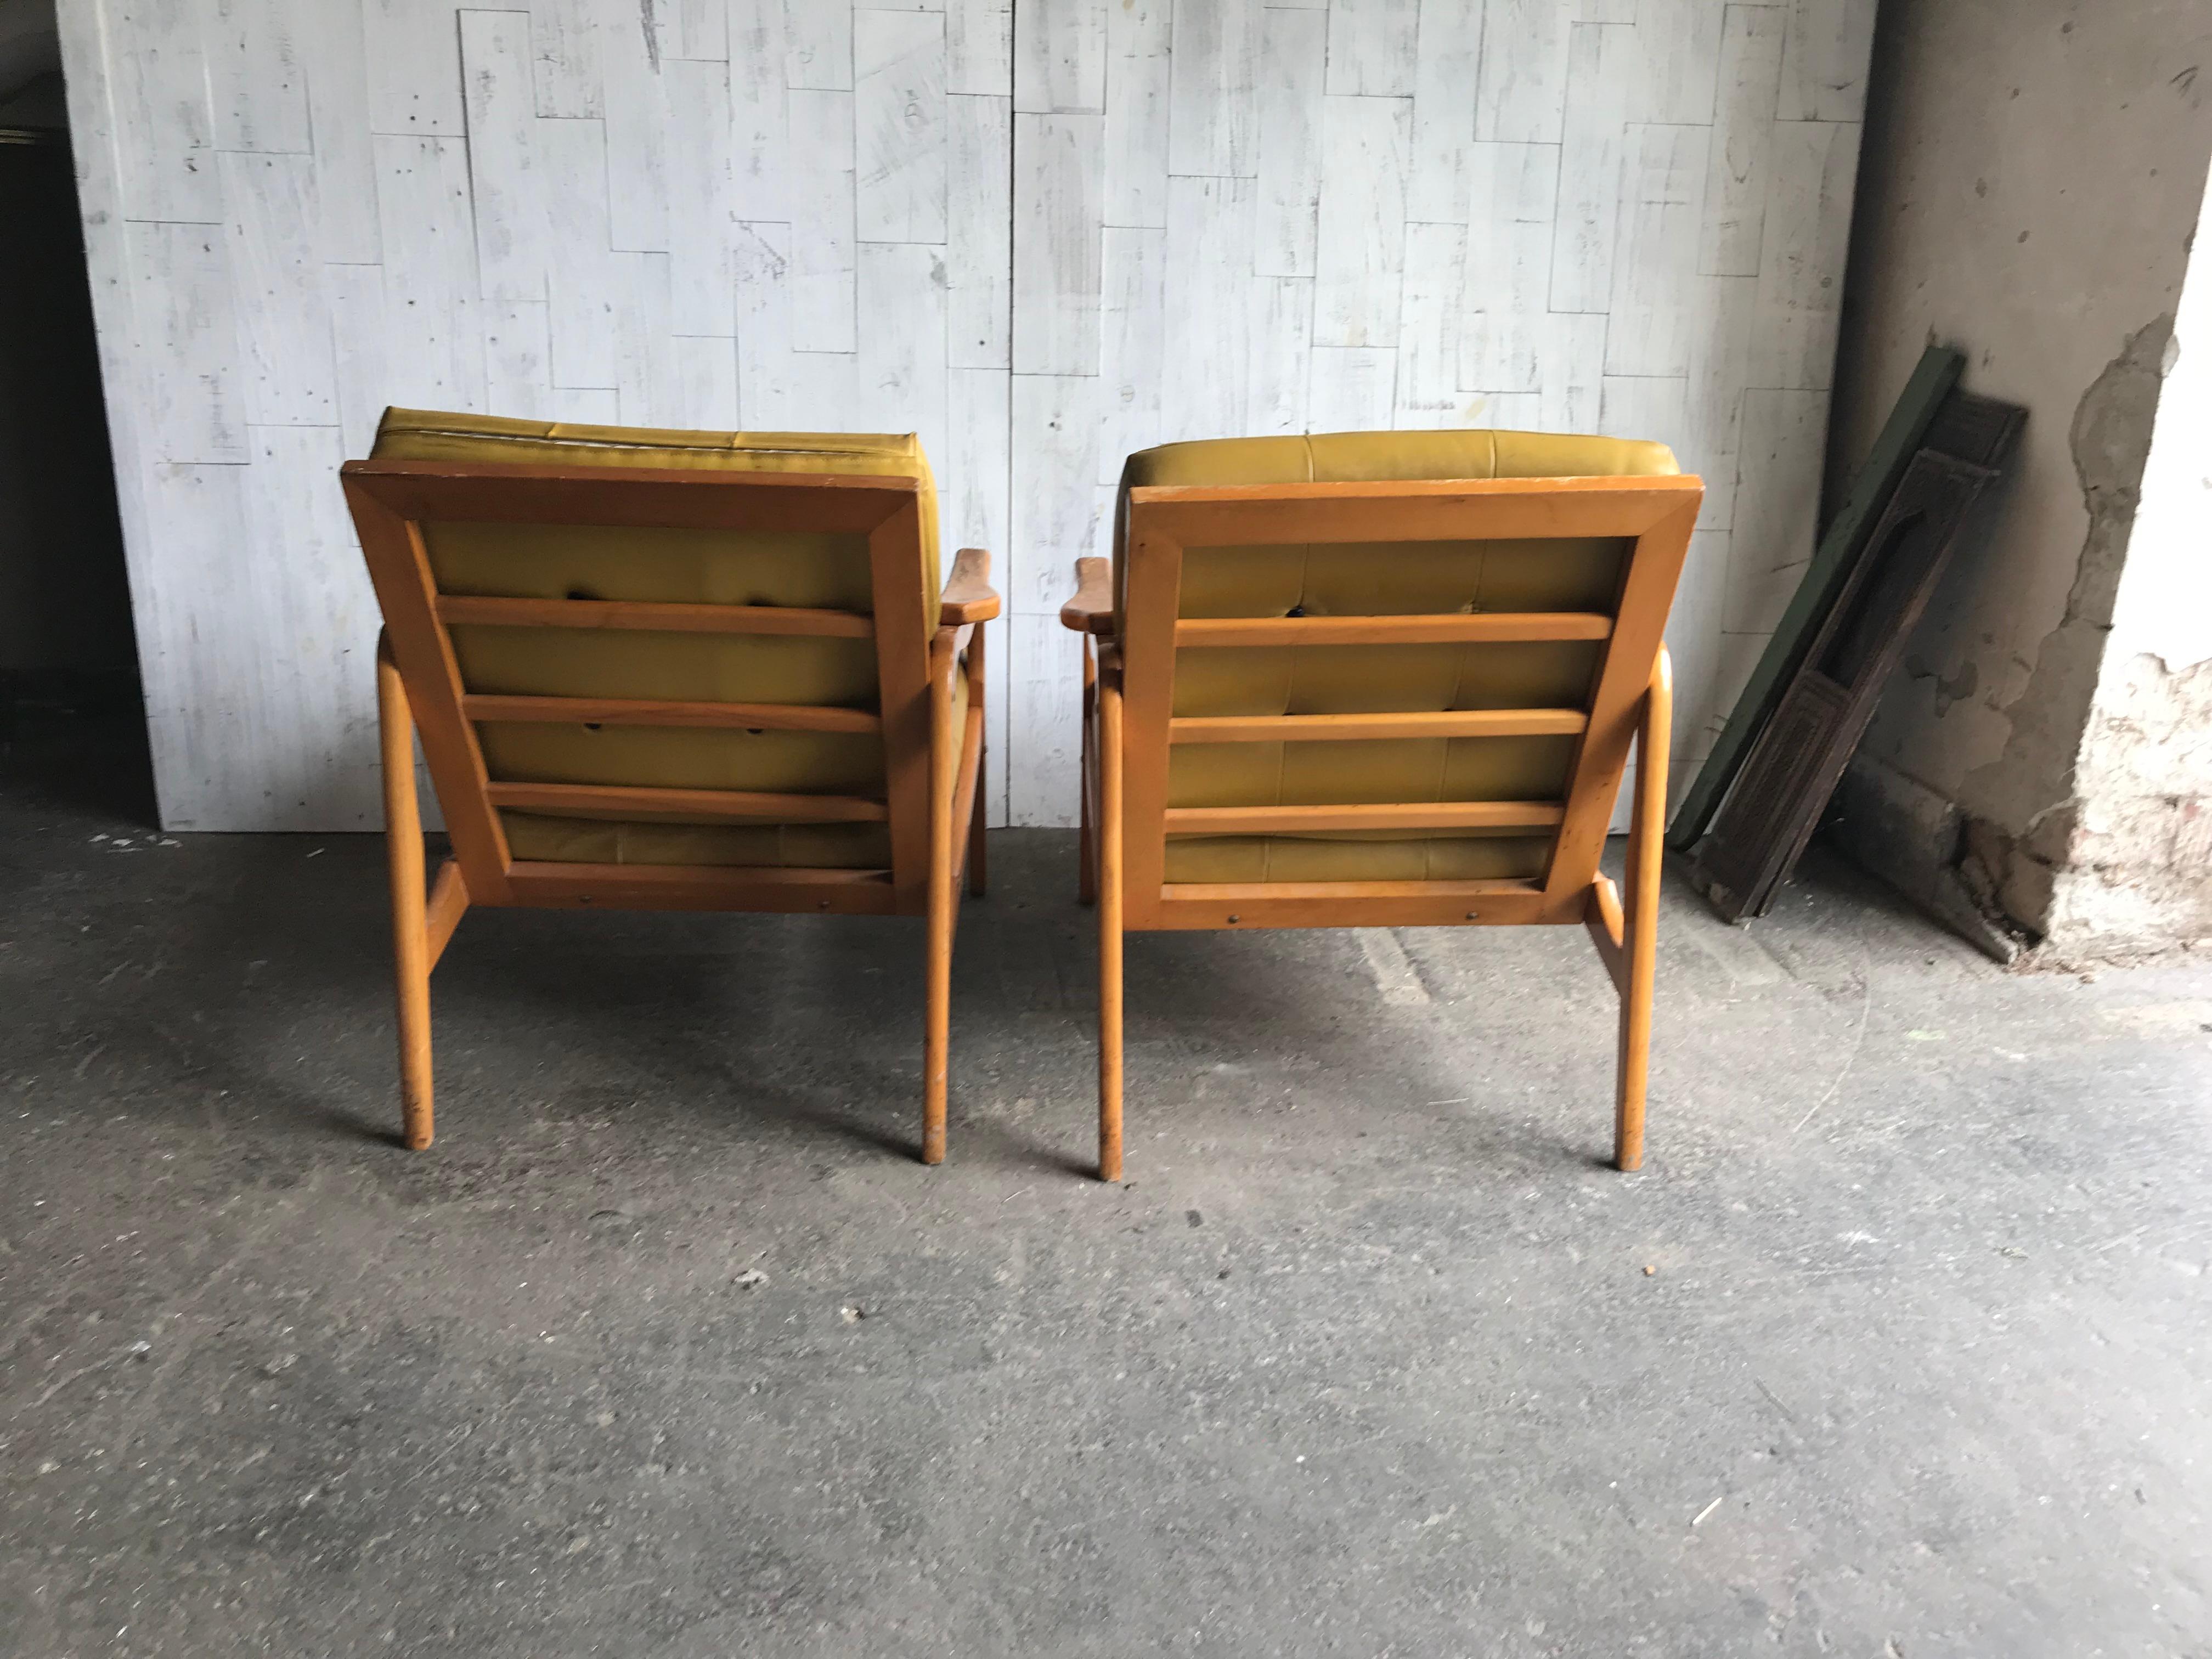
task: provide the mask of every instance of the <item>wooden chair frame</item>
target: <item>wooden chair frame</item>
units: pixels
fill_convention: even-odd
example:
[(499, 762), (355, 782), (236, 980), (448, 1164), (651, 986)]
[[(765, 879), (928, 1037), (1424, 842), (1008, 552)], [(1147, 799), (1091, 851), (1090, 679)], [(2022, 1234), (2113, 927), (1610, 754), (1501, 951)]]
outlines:
[[(1700, 478), (1660, 477), (1153, 487), (1129, 491), (1120, 607), (1107, 560), (1078, 561), (1079, 592), (1061, 611), (1063, 624), (1085, 635), (1080, 896), (1099, 908), (1099, 1176), (1118, 1181), (1122, 1170), (1122, 940), (1127, 931), (1232, 927), (1585, 925), (1620, 1000), (1614, 1162), (1624, 1171), (1641, 1165), (1673, 691), (1662, 631), (1703, 495)], [(1614, 612), (1435, 614), (1194, 619), (1177, 616), (1185, 547), (1616, 537), (1633, 541)], [(1605, 641), (1589, 708), (1193, 718), (1172, 714), (1176, 653), (1180, 647)], [(1169, 747), (1175, 743), (1305, 740), (1577, 733), (1567, 787), (1560, 801), (1194, 808), (1168, 805)], [(1170, 832), (1264, 834), (1335, 830), (1472, 828), (1547, 829), (1557, 839), (1541, 879), (1177, 884), (1164, 880)], [(1638, 757), (1625, 892), (1597, 870), (1632, 743)]]
[[(428, 979), (463, 914), (473, 905), (925, 915), (927, 924), (922, 1162), (945, 1157), (951, 957), (963, 869), (972, 893), (984, 891), (985, 623), (1000, 614), (984, 550), (959, 552), (933, 617), (923, 611), (921, 483), (914, 477), (353, 460), (341, 476), (386, 626), (378, 647), (378, 684), (398, 996), (404, 1144), (421, 1150), (434, 1136)], [(851, 533), (868, 539), (872, 613), (781, 607), (453, 596), (437, 591), (422, 526), (460, 521)], [(477, 695), (465, 691), (448, 629), (456, 624), (873, 638), (881, 696), (876, 710), (817, 706)], [(493, 781), (473, 725), (482, 720), (882, 732), (886, 766), (884, 798)], [(892, 847), (888, 870), (611, 865), (520, 860), (511, 855), (497, 809), (580, 806), (667, 811), (736, 822), (885, 822)], [(418, 735), (453, 849), (428, 887), (413, 752)], [(964, 671), (969, 691), (963, 731), (954, 730), (953, 675)]]

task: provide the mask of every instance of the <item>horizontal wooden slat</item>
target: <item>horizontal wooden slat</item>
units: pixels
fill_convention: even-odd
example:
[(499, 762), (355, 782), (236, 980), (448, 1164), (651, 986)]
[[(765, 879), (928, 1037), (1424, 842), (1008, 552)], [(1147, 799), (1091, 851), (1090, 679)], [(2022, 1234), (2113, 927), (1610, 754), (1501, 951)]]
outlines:
[(1178, 717), (1170, 720), (1171, 744), (1325, 741), (1578, 734), (1587, 727), (1587, 714), (1574, 709), (1517, 708), (1374, 714), (1334, 714), (1302, 715)]
[(524, 465), (428, 461), (350, 461), (342, 470), (347, 482), (409, 520), (654, 528), (725, 529), (757, 533), (802, 532), (866, 535), (916, 498), (920, 481), (909, 477), (759, 471), (726, 469), (671, 470), (605, 465), (620, 445), (580, 447), (574, 466)]
[(1203, 618), (1180, 618), (1175, 629), (1177, 647), (1279, 647), (1316, 645), (1455, 643), (1597, 641), (1609, 637), (1613, 620), (1598, 612), (1486, 612), (1407, 615)]
[(866, 615), (839, 611), (787, 607), (442, 595), (436, 600), (439, 618), (449, 625), (544, 627), (748, 635), (792, 635), (865, 638), (873, 636), (872, 619)]
[(1456, 802), (1169, 808), (1164, 815), (1169, 834), (1231, 835), (1289, 834), (1343, 830), (1487, 829), (1542, 829), (1556, 826), (1563, 818), (1564, 806), (1553, 802), (1473, 801)]
[(603, 812), (675, 812), (707, 818), (798, 823), (882, 822), (889, 816), (885, 803), (856, 797), (642, 787), (494, 781), (486, 786), (486, 794), (493, 805), (526, 810), (584, 810)]
[(1250, 485), (1139, 487), (1129, 494), (1133, 517), (1187, 548), (1256, 544), (1637, 538), (1700, 498), (1703, 487), (1698, 477), (1669, 476), (1538, 479), (1377, 481)]
[(1508, 894), (1534, 895), (1542, 890), (1541, 884), (1534, 880), (1502, 878), (1468, 880), (1402, 880), (1236, 883), (1172, 883), (1163, 886), (1163, 897), (1211, 903), (1259, 898), (1319, 900), (1370, 898), (1486, 898)]
[(880, 915), (896, 913), (899, 899), (887, 871), (768, 867), (626, 866), (545, 861), (516, 861), (507, 871), (511, 902), (525, 906)]
[(1583, 906), (1579, 894), (1563, 902), (1531, 881), (1409, 881), (1164, 884), (1152, 927), (1171, 929), (1559, 924), (1580, 921)]
[(471, 720), (535, 723), (585, 723), (625, 726), (705, 727), (872, 733), (880, 731), (880, 717), (872, 711), (821, 706), (483, 694), (471, 694), (463, 698), (464, 713)]

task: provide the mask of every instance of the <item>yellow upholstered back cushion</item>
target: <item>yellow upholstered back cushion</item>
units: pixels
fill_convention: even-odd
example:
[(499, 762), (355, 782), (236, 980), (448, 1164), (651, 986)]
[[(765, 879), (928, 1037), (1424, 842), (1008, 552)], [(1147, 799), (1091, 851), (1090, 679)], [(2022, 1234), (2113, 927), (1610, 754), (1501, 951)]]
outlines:
[[(1614, 538), (1269, 544), (1184, 548), (1178, 615), (1201, 617), (1614, 611), (1632, 544)], [(1176, 715), (1296, 714), (1585, 707), (1604, 648), (1597, 642), (1181, 648), (1176, 654)], [(1213, 806), (1559, 799), (1577, 741), (1567, 736), (1281, 744), (1177, 744), (1170, 751), (1170, 805)], [(1123, 491), (1149, 486), (1675, 475), (1673, 454), (1659, 443), (1546, 434), (1425, 430), (1200, 441), (1164, 446), (1129, 458)], [(1169, 843), (1168, 876), (1174, 880), (1438, 879), (1538, 875), (1549, 853), (1549, 836), (1443, 833), (1176, 838)], [(1127, 580), (1117, 546), (1117, 588)]]
[[(856, 534), (431, 521), (422, 532), (439, 591), (456, 595), (803, 607), (872, 613), (874, 590), (867, 538)], [(466, 690), (477, 693), (877, 707), (877, 650), (872, 639), (458, 625), (450, 631)], [(380, 460), (915, 477), (923, 501), (916, 614), (894, 625), (933, 626), (939, 587), (935, 501), (928, 463), (912, 434), (711, 433), (582, 426), (395, 409), (386, 411), (373, 454)], [(884, 769), (880, 741), (874, 734), (483, 721), (477, 728), (490, 777), (498, 781), (617, 784), (798, 793), (880, 793)], [(757, 830), (573, 819), (508, 811), (503, 816), (516, 857), (632, 862), (792, 862), (818, 855), (858, 868), (889, 863), (885, 836), (763, 824)]]

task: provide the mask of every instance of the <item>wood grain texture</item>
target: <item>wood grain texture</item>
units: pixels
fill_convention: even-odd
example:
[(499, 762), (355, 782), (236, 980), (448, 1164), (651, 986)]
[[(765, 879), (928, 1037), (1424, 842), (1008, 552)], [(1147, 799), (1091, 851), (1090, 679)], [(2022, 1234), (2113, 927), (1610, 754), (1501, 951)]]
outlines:
[[(1873, 13), (1871, 0), (210, 0), (159, 6), (90, 0), (62, 17), (82, 194), (165, 822), (228, 830), (353, 822), (374, 745), (371, 677), (356, 674), (337, 705), (300, 704), (248, 662), (286, 659), (295, 617), (343, 611), (347, 561), (276, 560), (206, 643), (207, 605), (248, 509), (281, 544), (313, 545), (308, 483), (211, 476), (295, 464), (309, 447), (263, 431), (319, 428), (362, 455), (387, 403), (581, 422), (922, 432), (939, 488), (943, 544), (992, 547), (1009, 598), (1005, 672), (991, 680), (990, 817), (1073, 818), (1076, 696), (1042, 680), (1075, 659), (1054, 632), (1071, 560), (1110, 547), (1113, 486), (1128, 451), (1182, 438), (1387, 426), (1516, 425), (1663, 439), (1710, 486), (1692, 583), (1700, 604), (1677, 623), (1679, 759), (1695, 769), (1723, 694), (1759, 652), (1776, 590), (1810, 553), (1808, 471), (1830, 384)], [(296, 757), (319, 750), (349, 757), (307, 776), (302, 808)]]

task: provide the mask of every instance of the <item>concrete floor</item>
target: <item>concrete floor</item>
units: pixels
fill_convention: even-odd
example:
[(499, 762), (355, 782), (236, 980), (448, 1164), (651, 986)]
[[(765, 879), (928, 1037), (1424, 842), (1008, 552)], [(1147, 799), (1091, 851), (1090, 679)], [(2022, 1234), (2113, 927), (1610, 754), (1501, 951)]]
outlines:
[(1635, 1178), (1606, 1170), (1613, 1031), (1607, 985), (1582, 934), (1562, 931), (1144, 936), (1130, 946), (1130, 1183), (1091, 1182), (1089, 945), (1061, 834), (997, 836), (995, 891), (967, 908), (957, 969), (951, 1162), (918, 1167), (919, 923), (476, 913), (436, 978), (441, 1139), (426, 1155), (398, 1151), (379, 842), (364, 836), (157, 838), (17, 746), (0, 819), (0, 1652), (10, 1655), (926, 1656), (2212, 1655), (2212, 972), (2183, 966), (2066, 977), (2008, 975), (1819, 860), (1765, 923), (1731, 932), (1678, 894), (1665, 920), (1650, 1166)]

